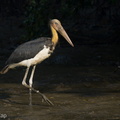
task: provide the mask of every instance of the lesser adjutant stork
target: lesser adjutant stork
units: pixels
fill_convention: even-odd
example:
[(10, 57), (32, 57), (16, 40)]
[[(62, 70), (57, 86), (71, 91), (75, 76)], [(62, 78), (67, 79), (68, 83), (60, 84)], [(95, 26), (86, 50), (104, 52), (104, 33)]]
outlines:
[[(2, 74), (4, 74), (9, 71), (8, 70), (19, 66), (23, 66), (27, 67), (26, 70), (22, 83), (22, 85), (23, 85), (33, 91), (41, 95), (43, 100), (47, 103), (53, 105), (53, 103), (43, 94), (38, 90), (37, 90), (32, 87), (33, 83), (33, 78), (36, 66), (36, 65), (40, 63), (47, 58), (52, 54), (55, 48), (57, 43), (58, 43), (58, 32), (63, 36), (72, 47), (74, 46), (72, 42), (64, 29), (61, 24), (59, 20), (55, 19), (53, 19), (49, 21), (50, 28), (52, 33), (52, 38), (46, 37), (37, 38), (37, 39), (29, 41), (29, 42), (24, 43), (17, 47), (8, 59), (6, 63), (6, 65), (0, 72)], [(30, 78), (29, 79), (29, 86), (26, 82), (27, 77), (29, 70), (29, 69), (32, 65), (33, 66)]]

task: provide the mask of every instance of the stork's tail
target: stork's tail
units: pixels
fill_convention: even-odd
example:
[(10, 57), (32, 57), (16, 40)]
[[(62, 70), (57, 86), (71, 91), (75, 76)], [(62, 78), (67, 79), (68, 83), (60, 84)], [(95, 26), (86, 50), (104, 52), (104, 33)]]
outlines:
[(4, 74), (8, 72), (9, 69), (9, 65), (5, 66), (0, 72), (0, 74)]

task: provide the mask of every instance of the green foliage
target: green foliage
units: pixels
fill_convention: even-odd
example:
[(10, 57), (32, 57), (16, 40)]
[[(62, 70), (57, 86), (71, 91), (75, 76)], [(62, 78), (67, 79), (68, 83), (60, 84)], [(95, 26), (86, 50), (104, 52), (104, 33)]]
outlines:
[(79, 16), (76, 16), (78, 10), (81, 6), (83, 2), (82, 1), (84, 0), (71, 0), (67, 1), (63, 0), (59, 1), (60, 0), (30, 0), (29, 4), (28, 5), (25, 13), (26, 15), (26, 20), (24, 21), (25, 27), (27, 31), (26, 39), (31, 39), (41, 36), (48, 36), (48, 28), (47, 24), (50, 19), (56, 18), (61, 20), (68, 19), (74, 19)]
[(109, 0), (113, 3), (116, 3), (120, 0)]
[[(77, 27), (79, 28), (79, 23), (83, 23), (80, 20), (88, 22), (86, 19), (87, 18), (86, 16), (88, 15), (88, 18), (91, 19), (93, 19), (89, 17), (96, 16), (96, 18), (99, 17), (99, 14), (104, 7), (103, 8), (101, 7), (105, 5), (104, 4), (108, 5), (108, 8), (110, 5), (111, 4), (115, 4), (119, 1), (117, 0), (108, 0), (100, 2), (100, 0), (27, 0), (30, 2), (28, 2), (25, 14), (26, 15), (26, 19), (24, 22), (25, 28), (27, 32), (25, 39), (28, 40), (36, 38), (42, 36), (51, 36), (47, 33), (51, 33), (49, 32), (48, 31), (48, 21), (51, 19), (56, 18), (61, 20), (63, 24), (66, 21), (70, 23), (69, 26), (69, 28), (73, 26), (73, 25), (77, 23)], [(91, 7), (94, 8), (91, 13), (86, 12), (85, 13), (85, 9), (87, 12)], [(82, 15), (81, 13), (82, 10)], [(108, 9), (109, 12), (109, 8)], [(89, 14), (85, 14), (87, 13)]]
[[(30, 39), (35, 37), (38, 36), (38, 33), (41, 37), (43, 33), (44, 34), (45, 33), (41, 32), (45, 23), (45, 18), (44, 20), (45, 16), (44, 18), (43, 15), (42, 11), (44, 10), (43, 7), (44, 5), (42, 1), (41, 2), (40, 4), (39, 2), (35, 0), (31, 0), (28, 6), (25, 15), (26, 13), (26, 20), (24, 21), (25, 27), (27, 31), (27, 39)], [(44, 1), (45, 3), (45, 0)]]

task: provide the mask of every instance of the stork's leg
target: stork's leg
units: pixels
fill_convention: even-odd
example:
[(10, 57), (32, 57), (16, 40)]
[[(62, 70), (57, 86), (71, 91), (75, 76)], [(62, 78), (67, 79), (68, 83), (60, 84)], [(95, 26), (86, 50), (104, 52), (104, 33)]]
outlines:
[(36, 66), (37, 65), (33, 66), (33, 67), (29, 81), (29, 86), (32, 87), (33, 83), (33, 78)]
[[(27, 86), (26, 79), (29, 71), (29, 67), (27, 67), (25, 74), (23, 79), (22, 84), (26, 87), (39, 94), (42, 96), (42, 101), (44, 101), (50, 105), (54, 105), (47, 97), (38, 90), (34, 89), (34, 88), (29, 86), (28, 84)], [(33, 71), (33, 70), (32, 69), (32, 71)], [(34, 71), (35, 71), (35, 70), (34, 69)], [(33, 73), (34, 75), (34, 72)]]
[(28, 66), (25, 73), (22, 83), (25, 87), (27, 85), (26, 80), (29, 70), (29, 67)]
[(29, 81), (29, 85), (31, 88), (29, 90), (29, 96), (30, 94), (29, 98), (30, 102), (29, 105), (32, 105), (32, 90), (31, 90), (33, 83), (33, 78), (36, 66), (37, 65), (33, 66), (33, 67)]

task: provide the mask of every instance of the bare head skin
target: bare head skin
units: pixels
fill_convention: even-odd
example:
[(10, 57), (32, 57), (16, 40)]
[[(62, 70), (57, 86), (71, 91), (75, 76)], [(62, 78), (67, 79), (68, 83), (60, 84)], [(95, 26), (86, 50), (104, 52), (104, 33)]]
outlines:
[(52, 19), (51, 21), (50, 19), (50, 26), (51, 26), (63, 36), (72, 47), (74, 47), (73, 43), (72, 42), (66, 32), (62, 26), (60, 21), (56, 19)]

